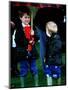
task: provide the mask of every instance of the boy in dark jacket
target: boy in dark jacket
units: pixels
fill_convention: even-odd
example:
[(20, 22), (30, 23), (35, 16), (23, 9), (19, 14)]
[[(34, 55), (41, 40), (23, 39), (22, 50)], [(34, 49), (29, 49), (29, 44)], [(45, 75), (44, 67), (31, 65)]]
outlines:
[(24, 87), (24, 83), (23, 82), (24, 78), (27, 74), (29, 67), (30, 69), (30, 70), (34, 76), (35, 82), (35, 86), (38, 86), (38, 71), (36, 65), (36, 55), (35, 40), (35, 35), (34, 30), (31, 29), (30, 22), (31, 18), (30, 20), (30, 12), (28, 8), (27, 7), (23, 7), (22, 10), (20, 10), (18, 11), (19, 17), (16, 24), (17, 31), (16, 32), (15, 39), (17, 47), (17, 57), (20, 63), (20, 74), (22, 82), (22, 87)]
[(47, 22), (47, 23), (45, 27), (46, 29), (46, 51), (45, 60), (46, 58), (45, 62), (46, 66), (45, 67), (45, 71), (47, 76), (50, 76), (54, 78), (59, 78), (61, 75), (61, 51), (62, 43), (60, 37), (57, 33), (58, 29), (58, 27), (56, 23), (52, 21), (51, 21)]

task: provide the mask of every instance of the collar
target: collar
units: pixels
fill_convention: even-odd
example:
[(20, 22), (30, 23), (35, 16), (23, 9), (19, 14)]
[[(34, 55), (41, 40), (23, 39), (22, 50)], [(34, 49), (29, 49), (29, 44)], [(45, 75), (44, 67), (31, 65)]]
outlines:
[(22, 25), (23, 27), (30, 26), (29, 24), (27, 25), (25, 25), (22, 21)]
[(51, 33), (50, 35), (47, 29), (46, 30), (46, 35), (49, 37), (51, 37)]

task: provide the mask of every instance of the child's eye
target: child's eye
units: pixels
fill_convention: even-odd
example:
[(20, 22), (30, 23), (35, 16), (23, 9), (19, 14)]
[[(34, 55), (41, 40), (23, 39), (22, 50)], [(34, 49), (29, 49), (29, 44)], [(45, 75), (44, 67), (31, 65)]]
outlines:
[(31, 18), (28, 16), (24, 17), (27, 18)]

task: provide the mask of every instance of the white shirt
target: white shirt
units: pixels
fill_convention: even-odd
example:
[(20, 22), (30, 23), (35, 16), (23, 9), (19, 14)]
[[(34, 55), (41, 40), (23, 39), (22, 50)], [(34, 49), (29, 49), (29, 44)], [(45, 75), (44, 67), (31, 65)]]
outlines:
[(14, 32), (12, 36), (12, 47), (16, 48), (14, 47), (16, 47), (15, 38), (16, 30), (14, 30)]
[(29, 25), (25, 25), (22, 21), (22, 26), (24, 27), (27, 26), (31, 26), (28, 24)]

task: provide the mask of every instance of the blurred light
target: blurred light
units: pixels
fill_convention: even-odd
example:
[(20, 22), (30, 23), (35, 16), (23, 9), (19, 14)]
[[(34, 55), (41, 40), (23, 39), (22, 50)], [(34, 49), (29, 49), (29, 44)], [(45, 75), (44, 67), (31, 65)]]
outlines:
[(66, 16), (64, 16), (64, 19), (63, 21), (65, 24), (66, 20)]
[(50, 66), (46, 65), (46, 69), (47, 68)]
[(53, 78), (57, 78), (57, 74), (53, 74)]

